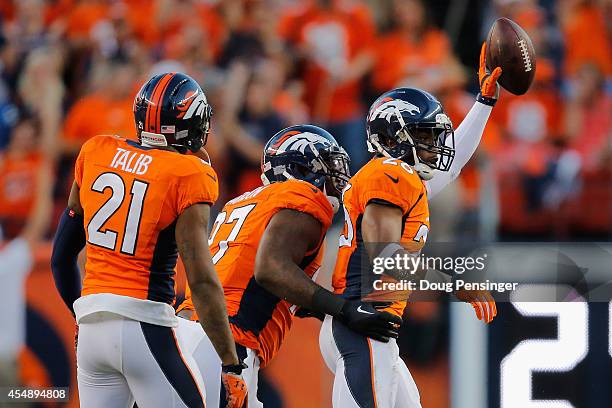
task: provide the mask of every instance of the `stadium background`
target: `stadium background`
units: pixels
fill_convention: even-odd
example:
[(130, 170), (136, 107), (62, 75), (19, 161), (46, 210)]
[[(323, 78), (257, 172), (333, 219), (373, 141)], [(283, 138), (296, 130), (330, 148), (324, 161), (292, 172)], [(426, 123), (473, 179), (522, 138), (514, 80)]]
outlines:
[[(132, 100), (140, 84), (153, 73), (175, 70), (187, 72), (201, 83), (214, 109), (213, 130), (207, 147), (221, 180), (220, 206), (228, 199), (259, 184), (259, 160), (264, 141), (288, 124), (312, 122), (325, 126), (352, 155), (354, 172), (366, 159), (364, 119), (368, 104), (381, 92), (400, 85), (422, 87), (441, 99), (456, 127), (472, 105), (477, 88), (476, 75), (479, 47), (495, 17), (506, 16), (518, 22), (531, 36), (538, 56), (535, 82), (527, 95), (516, 97), (504, 92), (492, 115), (479, 150), (457, 181), (431, 203), (431, 240), (609, 241), (612, 236), (612, 187), (611, 74), (612, 2), (604, 0), (436, 0), (424, 2), (413, 0), (0, 0), (0, 221), (4, 243), (20, 235), (31, 219), (42, 214), (46, 225), (35, 248), (35, 266), (25, 281), (26, 335), (14, 370), (11, 356), (2, 356), (0, 381), (12, 384), (74, 386), (73, 322), (54, 289), (49, 268), (50, 241), (72, 181), (72, 164), (81, 144), (93, 135), (111, 133), (133, 138)], [(476, 383), (479, 376), (459, 375), (452, 363), (453, 337), (474, 318), (443, 301), (411, 304), (400, 344), (402, 353), (419, 386), (424, 407), (466, 406), (450, 385)], [(263, 373), (262, 397), (269, 407), (329, 407), (332, 378), (318, 354), (318, 321), (298, 321), (277, 359)], [(481, 376), (490, 397), (469, 407), (499, 406), (499, 351), (490, 347), (490, 376)], [(505, 323), (501, 315), (489, 330), (504, 328), (506, 338), (523, 338), (528, 331), (509, 309), (512, 319)], [(572, 401), (578, 408), (612, 406), (612, 398), (577, 392)], [(599, 310), (592, 326), (606, 333), (606, 311)], [(571, 376), (551, 387), (577, 387), (581, 384)], [(469, 367), (487, 364), (486, 346)], [(607, 348), (607, 339), (592, 335), (591, 346)], [(540, 333), (544, 337), (555, 337), (554, 320)], [(1, 271), (0, 286), (6, 282), (11, 271)], [(335, 255), (330, 251), (326, 263), (328, 272)], [(609, 359), (605, 378), (612, 378)], [(322, 283), (329, 284), (329, 274), (323, 274)], [(11, 335), (0, 330), (0, 341)], [(179, 295), (185, 283), (179, 278)]]

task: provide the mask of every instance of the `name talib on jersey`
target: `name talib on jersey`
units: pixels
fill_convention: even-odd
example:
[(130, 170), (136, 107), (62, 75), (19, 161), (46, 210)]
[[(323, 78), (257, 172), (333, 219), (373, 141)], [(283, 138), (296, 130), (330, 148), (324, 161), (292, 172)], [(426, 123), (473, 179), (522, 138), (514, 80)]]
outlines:
[(126, 172), (141, 175), (146, 173), (153, 159), (151, 156), (145, 154), (132, 151), (121, 148), (117, 148), (117, 152), (114, 157), (110, 165), (113, 168), (122, 170)]

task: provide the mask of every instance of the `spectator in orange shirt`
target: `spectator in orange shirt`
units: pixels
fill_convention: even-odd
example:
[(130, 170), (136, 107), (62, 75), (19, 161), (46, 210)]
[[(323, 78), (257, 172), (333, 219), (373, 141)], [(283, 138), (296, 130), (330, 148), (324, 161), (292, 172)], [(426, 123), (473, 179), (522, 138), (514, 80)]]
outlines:
[(114, 62), (104, 69), (103, 78), (100, 82), (99, 90), (88, 95), (76, 102), (67, 114), (63, 130), (63, 152), (69, 155), (77, 153), (83, 143), (92, 137), (101, 134), (114, 134), (127, 138), (134, 138), (135, 132), (132, 110), (134, 91), (135, 69), (131, 64), (123, 62)]
[(81, 44), (89, 41), (90, 32), (95, 25), (101, 20), (106, 17), (108, 10), (108, 2), (103, 0), (77, 0), (74, 5), (68, 9), (69, 13), (66, 19), (66, 35), (70, 41)]
[(40, 124), (36, 119), (29, 117), (21, 118), (13, 130), (8, 147), (0, 157), (0, 225), (5, 238), (11, 239), (17, 236), (25, 225), (37, 202), (42, 196), (46, 197), (50, 196), (52, 176), (49, 164), (44, 156), (37, 150), (37, 142), (40, 132)]
[(565, 130), (571, 147), (578, 152), (582, 160), (583, 167), (588, 170), (604, 167), (610, 163), (605, 161), (612, 152), (612, 100), (609, 95), (605, 93), (605, 80), (599, 66), (593, 64), (584, 64), (578, 71), (573, 81), (572, 91), (565, 108)]
[[(155, 18), (163, 39), (169, 37), (176, 35), (187, 28), (201, 30), (205, 41), (211, 53), (216, 56), (226, 36), (226, 30), (224, 22), (214, 6), (210, 5), (205, 2), (193, 0), (157, 0), (155, 7)], [(219, 2), (221, 6), (225, 2)]]
[(436, 94), (450, 82), (457, 83), (457, 76), (463, 75), (453, 54), (449, 40), (446, 34), (442, 31), (433, 27), (428, 20), (424, 3), (420, 0), (394, 0), (391, 17), (391, 30), (378, 40), (376, 50), (376, 62), (374, 67), (372, 80), (374, 89), (381, 93), (396, 87), (405, 86), (420, 88)]
[(559, 2), (559, 11), (562, 28), (565, 39), (565, 75), (575, 75), (580, 67), (586, 63), (595, 64), (604, 75), (612, 75), (612, 64), (610, 39), (606, 25), (606, 20), (602, 8), (593, 0), (575, 0)]
[(154, 15), (155, 11), (156, 2), (149, 0), (124, 0), (125, 6), (125, 13), (123, 17), (129, 26), (132, 33), (148, 47), (153, 47), (159, 39), (159, 29), (156, 24), (151, 24), (151, 16)]
[(313, 120), (324, 125), (347, 151), (351, 157), (351, 168), (357, 170), (368, 158), (365, 142), (365, 133), (364, 108), (361, 102), (362, 79), (371, 68), (373, 61), (374, 26), (371, 19), (360, 2), (351, 2), (336, 0), (316, 0), (286, 14), (281, 19), (278, 32), (304, 62), (302, 77), (305, 87), (304, 99), (308, 106)]
[(505, 92), (497, 108), (496, 117), (501, 121), (509, 136), (517, 141), (533, 143), (542, 141), (547, 142), (554, 138), (558, 138), (560, 130), (559, 126), (561, 122), (561, 99), (554, 82), (555, 76), (554, 67), (549, 59), (539, 57), (536, 75), (532, 87), (525, 95), (517, 96)]

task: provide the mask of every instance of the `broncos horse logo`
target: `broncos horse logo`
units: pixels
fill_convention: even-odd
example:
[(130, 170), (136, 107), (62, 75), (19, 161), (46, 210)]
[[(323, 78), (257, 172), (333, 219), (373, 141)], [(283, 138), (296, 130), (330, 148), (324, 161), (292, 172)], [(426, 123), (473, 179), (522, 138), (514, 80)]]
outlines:
[(207, 103), (206, 96), (201, 92), (197, 92), (193, 91), (186, 96), (179, 104), (178, 107), (179, 113), (178, 117), (184, 119), (189, 119), (195, 115), (201, 115), (206, 107)]
[(385, 98), (380, 105), (375, 108), (372, 113), (370, 120), (376, 119), (380, 117), (390, 122), (392, 117), (399, 111), (399, 113), (407, 112), (411, 115), (415, 115), (420, 113), (420, 108), (411, 103), (399, 99)]
[(283, 153), (287, 151), (297, 151), (304, 153), (307, 146), (311, 144), (321, 143), (320, 144), (330, 145), (330, 141), (322, 136), (309, 132), (304, 132), (290, 131), (284, 135), (275, 143), (270, 147), (274, 150), (276, 154)]

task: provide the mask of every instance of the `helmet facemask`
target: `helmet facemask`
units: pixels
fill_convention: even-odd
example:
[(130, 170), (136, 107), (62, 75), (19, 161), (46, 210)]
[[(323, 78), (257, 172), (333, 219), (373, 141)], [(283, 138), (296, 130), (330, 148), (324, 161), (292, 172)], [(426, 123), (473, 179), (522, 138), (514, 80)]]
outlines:
[(347, 184), (350, 178), (350, 171), (349, 169), (350, 159), (348, 155), (342, 147), (334, 146), (330, 146), (329, 148), (321, 151), (319, 158), (324, 168), (326, 174), (325, 189), (326, 193), (340, 199), (343, 190)]
[(208, 136), (210, 131), (210, 126), (212, 114), (212, 110), (211, 106), (207, 104), (204, 109), (200, 123), (195, 130), (182, 139), (178, 137), (180, 130), (176, 135), (176, 142), (170, 145), (183, 154), (188, 150), (194, 153), (200, 150), (204, 146), (206, 145)]
[(396, 110), (395, 115), (399, 129), (392, 135), (369, 135), (368, 145), (371, 151), (378, 152), (384, 156), (402, 160), (413, 166), (422, 179), (427, 180), (433, 178), (433, 170), (449, 171), (455, 155), (454, 140), (454, 133), (451, 122), (446, 114), (442, 113), (436, 115), (435, 122), (416, 123), (406, 124), (400, 112)]

